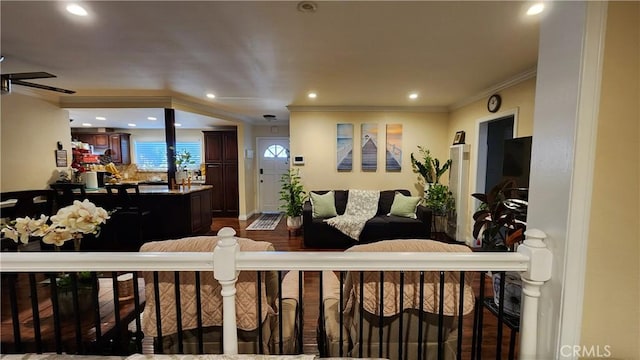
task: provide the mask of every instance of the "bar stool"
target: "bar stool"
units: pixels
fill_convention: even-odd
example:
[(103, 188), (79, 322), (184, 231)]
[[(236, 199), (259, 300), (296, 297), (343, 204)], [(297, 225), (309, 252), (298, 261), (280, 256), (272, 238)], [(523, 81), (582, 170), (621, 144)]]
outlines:
[(72, 205), (74, 200), (78, 200), (83, 201), (86, 197), (85, 184), (81, 183), (53, 183), (49, 185), (55, 192), (55, 200), (56, 208), (59, 209), (65, 206)]
[[(113, 212), (111, 214), (113, 234), (118, 250), (125, 250), (138, 251), (139, 247), (145, 242), (144, 228), (144, 222), (150, 218), (151, 211), (142, 209), (139, 187), (137, 184), (106, 184), (105, 186)], [(134, 230), (137, 234), (137, 240), (135, 244), (120, 242), (119, 239), (125, 238)]]

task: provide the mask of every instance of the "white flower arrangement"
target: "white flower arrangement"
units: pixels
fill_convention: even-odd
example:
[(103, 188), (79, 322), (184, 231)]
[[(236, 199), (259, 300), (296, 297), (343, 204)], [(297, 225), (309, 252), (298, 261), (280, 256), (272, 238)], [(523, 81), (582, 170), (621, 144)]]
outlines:
[(41, 215), (39, 219), (27, 217), (15, 219), (13, 226), (6, 226), (1, 231), (6, 237), (11, 239), (17, 243), (27, 244), (30, 236), (42, 237), (42, 241), (47, 244), (52, 244), (56, 246), (61, 246), (68, 240), (80, 238), (84, 234), (99, 234), (100, 229), (100, 225), (105, 223), (110, 217), (108, 212), (102, 208), (98, 207), (87, 199), (81, 202), (77, 200), (71, 205), (59, 209), (56, 215), (49, 217)]

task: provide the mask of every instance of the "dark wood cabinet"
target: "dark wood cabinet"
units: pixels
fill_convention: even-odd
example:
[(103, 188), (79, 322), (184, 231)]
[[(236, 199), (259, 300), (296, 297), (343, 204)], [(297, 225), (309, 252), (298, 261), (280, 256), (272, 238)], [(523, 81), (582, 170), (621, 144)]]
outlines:
[(237, 216), (239, 212), (238, 160), (238, 151), (237, 130), (221, 130), (219, 131), (204, 131), (205, 147), (205, 160), (206, 166), (205, 183), (209, 185), (213, 185), (213, 193), (211, 197), (211, 210), (213, 216)]
[(131, 164), (130, 145), (130, 134), (122, 133), (115, 133), (111, 132), (99, 133), (72, 132), (72, 138), (88, 144), (93, 145), (94, 153), (103, 154), (106, 149), (111, 149), (111, 153), (112, 161), (116, 164)]

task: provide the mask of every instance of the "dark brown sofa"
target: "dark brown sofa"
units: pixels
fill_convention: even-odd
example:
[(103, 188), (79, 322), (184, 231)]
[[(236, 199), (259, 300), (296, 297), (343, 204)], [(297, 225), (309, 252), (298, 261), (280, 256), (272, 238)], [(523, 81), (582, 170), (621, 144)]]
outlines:
[[(312, 217), (312, 205), (308, 199), (305, 203), (303, 209), (304, 248), (327, 248), (342, 249), (358, 244), (370, 243), (382, 240), (397, 239), (429, 239), (430, 235), (432, 212), (420, 204), (416, 211), (417, 219), (395, 216), (387, 216), (391, 209), (396, 191), (408, 196), (411, 194), (408, 190), (385, 190), (380, 192), (377, 214), (366, 223), (358, 241), (351, 238), (324, 222), (325, 219)], [(348, 190), (334, 190), (336, 208), (338, 215), (343, 214), (347, 204)], [(312, 191), (322, 195), (330, 190)]]

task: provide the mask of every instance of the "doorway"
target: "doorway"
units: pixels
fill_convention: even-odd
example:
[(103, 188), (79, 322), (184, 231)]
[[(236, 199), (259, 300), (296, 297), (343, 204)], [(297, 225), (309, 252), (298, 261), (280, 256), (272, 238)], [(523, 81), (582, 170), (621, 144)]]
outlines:
[(287, 172), (289, 168), (289, 159), (290, 155), (288, 138), (257, 138), (257, 145), (258, 171), (258, 208), (261, 213), (273, 213), (280, 212), (280, 190), (281, 186), (280, 182), (281, 176)]
[[(504, 141), (516, 137), (517, 123), (517, 110), (512, 110), (490, 118), (483, 118), (478, 121), (478, 138), (476, 184), (474, 192), (482, 193), (486, 193), (502, 180), (502, 172), (504, 152)], [(477, 208), (477, 202), (473, 208)]]

